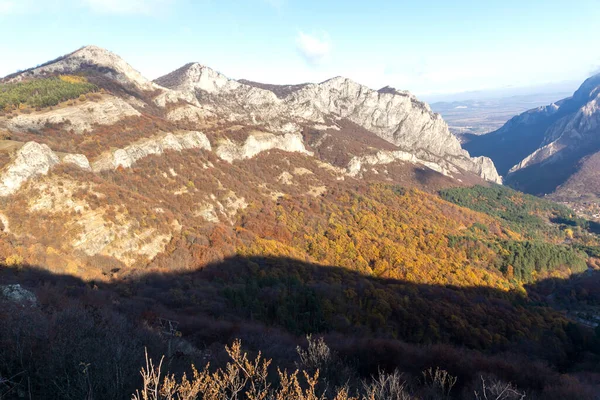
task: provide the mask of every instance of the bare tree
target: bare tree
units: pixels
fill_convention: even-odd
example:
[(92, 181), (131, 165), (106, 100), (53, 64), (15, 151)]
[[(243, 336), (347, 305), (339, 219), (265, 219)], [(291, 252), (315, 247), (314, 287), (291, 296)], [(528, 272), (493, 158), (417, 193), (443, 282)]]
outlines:
[(488, 383), (482, 375), (481, 378), (481, 386), (479, 390), (474, 392), (477, 400), (521, 400), (525, 398), (526, 394), (517, 390), (518, 389), (511, 384), (497, 380), (493, 380)]

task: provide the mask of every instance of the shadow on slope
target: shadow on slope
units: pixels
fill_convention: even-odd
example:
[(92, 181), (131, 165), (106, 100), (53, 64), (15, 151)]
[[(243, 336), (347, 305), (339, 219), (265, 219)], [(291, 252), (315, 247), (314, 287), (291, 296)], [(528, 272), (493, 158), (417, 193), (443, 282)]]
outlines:
[[(292, 369), (298, 360), (295, 350), (306, 333), (322, 333), (330, 345), (358, 377), (368, 377), (379, 369), (390, 370), (397, 368), (416, 382), (424, 369), (440, 366), (459, 378), (459, 389), (467, 387), (482, 374), (491, 374), (545, 398), (593, 398), (586, 394), (591, 384), (598, 384), (599, 341), (592, 330), (568, 321), (562, 314), (547, 307), (547, 282), (529, 286), (530, 299), (522, 293), (501, 291), (484, 287), (464, 288), (421, 284), (369, 277), (337, 267), (316, 265), (292, 259), (256, 257), (250, 258), (234, 257), (195, 271), (141, 274), (112, 282), (85, 282), (71, 276), (57, 275), (34, 268), (1, 268), (0, 273), (2, 284), (19, 283), (37, 294), (39, 307), (27, 307), (4, 302), (0, 308), (0, 375), (11, 377), (42, 398), (80, 398), (90, 391), (107, 394), (106, 398), (126, 398), (139, 385), (137, 372), (143, 361), (143, 349), (147, 346), (153, 359), (168, 353), (167, 365), (170, 372), (182, 372), (191, 363), (222, 366), (227, 359), (222, 346), (240, 337), (247, 350), (260, 351), (282, 368)], [(181, 337), (166, 336), (160, 318), (176, 321)], [(551, 280), (553, 288), (572, 285), (580, 276), (567, 281)], [(578, 379), (561, 373), (586, 372)]]

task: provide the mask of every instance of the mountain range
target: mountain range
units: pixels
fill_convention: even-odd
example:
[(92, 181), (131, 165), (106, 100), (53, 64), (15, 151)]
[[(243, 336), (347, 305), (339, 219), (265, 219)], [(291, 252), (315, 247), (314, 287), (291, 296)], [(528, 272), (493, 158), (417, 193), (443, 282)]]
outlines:
[[(359, 400), (492, 398), (597, 399), (600, 346), (599, 313), (600, 227), (563, 205), (506, 187), (494, 163), (509, 184), (539, 194), (543, 188), (562, 183), (552, 194), (595, 191), (598, 77), (591, 78), (569, 99), (514, 117), (504, 128), (468, 143), (466, 151), (441, 116), (409, 92), (388, 87), (375, 90), (339, 76), (323, 82), (281, 85), (231, 79), (206, 66), (193, 62), (151, 82), (121, 58), (102, 48), (89, 46), (0, 79), (0, 398), (133, 398), (199, 398), (253, 398)], [(190, 365), (210, 365), (200, 371)]]
[[(192, 150), (197, 154), (194, 162), (211, 174), (210, 189), (193, 187), (195, 177), (185, 173), (185, 163), (165, 167), (158, 176), (137, 178), (159, 180), (159, 184), (172, 187), (166, 196), (177, 199), (189, 196), (194, 205), (189, 212), (205, 224), (231, 220), (255, 198), (280, 198), (291, 192), (303, 191), (314, 196), (330, 190), (329, 181), (370, 181), (396, 182), (424, 180), (423, 176), (453, 184), (501, 182), (493, 164), (487, 157), (471, 158), (452, 134), (441, 117), (409, 93), (387, 87), (376, 91), (344, 78), (337, 77), (318, 84), (279, 86), (232, 80), (201, 64), (189, 64), (153, 82), (146, 79), (118, 56), (98, 47), (89, 46), (32, 69), (5, 77), (2, 81), (7, 87), (52, 79), (65, 81), (83, 79), (95, 89), (72, 100), (48, 107), (29, 107), (22, 103), (0, 118), (0, 129), (5, 130), (3, 171), (0, 177), (0, 195), (26, 199), (26, 208), (37, 213), (15, 214), (13, 201), (2, 210), (5, 227), (22, 236), (45, 231), (31, 228), (44, 220), (35, 214), (65, 215), (57, 228), (66, 241), (59, 246), (76, 258), (102, 256), (113, 257), (129, 265), (156, 257), (180, 230), (182, 215), (172, 215), (164, 205), (173, 199), (157, 199), (158, 195), (145, 194), (146, 207), (171, 222), (156, 228), (141, 228), (129, 213), (111, 211), (106, 206), (90, 207), (89, 198), (74, 199), (76, 192), (105, 199), (106, 194), (95, 193), (96, 181), (121, 170), (136, 167), (149, 156)], [(225, 181), (241, 179), (231, 169), (241, 168), (261, 154), (274, 151), (279, 155), (273, 164), (265, 163), (261, 167), (279, 171), (273, 178), (254, 174), (244, 180), (254, 182), (253, 188)], [(55, 179), (46, 174), (59, 166), (62, 172), (60, 192)], [(108, 212), (119, 225), (117, 231), (104, 221)], [(301, 161), (290, 163), (290, 157)]]

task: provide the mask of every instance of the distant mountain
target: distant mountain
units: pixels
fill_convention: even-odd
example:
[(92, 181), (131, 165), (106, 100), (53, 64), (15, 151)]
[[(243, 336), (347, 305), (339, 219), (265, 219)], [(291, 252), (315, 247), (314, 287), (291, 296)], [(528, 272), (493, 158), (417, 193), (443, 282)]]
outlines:
[(430, 104), (442, 102), (467, 101), (485, 101), (499, 99), (506, 99), (514, 97), (526, 97), (535, 94), (535, 96), (542, 96), (560, 93), (565, 93), (570, 94), (579, 87), (581, 81), (564, 81), (558, 82), (526, 86), (512, 86), (499, 88), (476, 90), (454, 93), (435, 93), (419, 96)]
[(497, 130), (514, 116), (530, 109), (546, 105), (562, 98), (569, 96), (571, 92), (559, 92), (555, 93), (541, 93), (484, 99), (454, 100), (453, 101), (432, 103), (431, 107), (433, 111), (440, 113), (449, 126), (450, 131), (458, 137), (463, 144), (468, 142), (478, 136)]
[(476, 138), (465, 144), (465, 148), (475, 155), (484, 155), (493, 159), (500, 174), (506, 175), (506, 182), (515, 188), (536, 194), (547, 194), (553, 192), (574, 174), (581, 169), (586, 157), (600, 151), (600, 74), (587, 79), (572, 96), (543, 107), (530, 110), (513, 118), (498, 130)]

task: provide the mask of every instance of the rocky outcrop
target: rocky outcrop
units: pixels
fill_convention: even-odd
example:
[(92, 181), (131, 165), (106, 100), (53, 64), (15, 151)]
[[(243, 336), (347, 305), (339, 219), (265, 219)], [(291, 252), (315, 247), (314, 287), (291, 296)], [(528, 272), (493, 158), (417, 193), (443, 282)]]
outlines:
[(228, 78), (222, 74), (198, 63), (190, 63), (173, 72), (155, 80), (158, 85), (182, 92), (193, 92), (200, 90), (210, 93), (230, 92), (240, 88), (242, 84)]
[(413, 96), (405, 92), (377, 92), (343, 77), (337, 77), (319, 84), (310, 84), (291, 94), (288, 102), (292, 104), (296, 115), (312, 121), (325, 122), (324, 118), (330, 115), (340, 118), (346, 118), (384, 139), (408, 151), (420, 149), (428, 151), (436, 155), (465, 155), (457, 138), (450, 134), (445, 123), (439, 114), (433, 113), (425, 103), (420, 102)]
[(63, 157), (61, 161), (64, 163), (68, 164), (72, 164), (82, 169), (86, 170), (91, 171), (91, 166), (88, 159), (85, 155), (79, 154), (68, 154)]
[(477, 174), (483, 173), (485, 178), (499, 183), (500, 177), (493, 170), (493, 162), (471, 159), (466, 151), (462, 149), (458, 139), (450, 133), (446, 124), (440, 116), (432, 112), (428, 105), (419, 101), (409, 93), (389, 88), (375, 91), (340, 76), (318, 84), (288, 85), (279, 90), (279, 86), (259, 84), (247, 81), (235, 81), (207, 67), (197, 64), (189, 64), (176, 71), (156, 80), (156, 83), (172, 89), (196, 94), (200, 103), (229, 120), (264, 126), (271, 130), (282, 132), (282, 128), (290, 124), (327, 125), (334, 119), (347, 119), (400, 148), (404, 152), (412, 153), (424, 161), (437, 163), (440, 159), (463, 170)]
[[(98, 192), (94, 183), (84, 183), (62, 177), (48, 177), (39, 183), (29, 197), (29, 216), (34, 221), (43, 221), (51, 215), (77, 215), (73, 218), (66, 217), (62, 222), (65, 234), (62, 240), (65, 249), (69, 248), (76, 253), (86, 256), (99, 256), (113, 257), (127, 265), (131, 265), (140, 259), (149, 260), (161, 252), (172, 238), (172, 234), (167, 230), (159, 231), (154, 228), (141, 226), (140, 221), (133, 219), (129, 213), (111, 210), (111, 205), (105, 204), (98, 207), (90, 207), (86, 199), (75, 196), (76, 192), (92, 193), (99, 198), (104, 198), (105, 194)], [(35, 238), (36, 232), (26, 232)]]
[(7, 165), (0, 175), (0, 196), (7, 196), (14, 193), (28, 180), (40, 175), (46, 175), (52, 167), (62, 162), (63, 163), (73, 164), (82, 169), (91, 170), (90, 164), (86, 156), (81, 154), (69, 154), (63, 155), (62, 159), (46, 145), (35, 142), (27, 142), (17, 151), (13, 161)]
[(503, 182), (502, 177), (498, 173), (493, 162), (490, 158), (481, 156), (479, 157), (472, 157), (471, 160), (474, 164), (475, 168), (470, 170), (484, 179), (495, 183), (502, 184)]
[(176, 122), (186, 120), (192, 122), (200, 122), (216, 115), (212, 112), (204, 109), (190, 104), (184, 104), (172, 110), (167, 113), (166, 117), (169, 121)]
[(45, 175), (52, 167), (60, 162), (58, 157), (47, 145), (34, 142), (28, 142), (17, 151), (15, 159), (5, 168), (0, 177), (0, 196), (7, 196), (16, 192), (25, 181), (37, 175)]
[(239, 144), (231, 141), (228, 141), (219, 145), (216, 150), (216, 154), (223, 160), (230, 162), (252, 158), (262, 152), (273, 149), (277, 149), (288, 152), (296, 152), (311, 155), (311, 153), (305, 148), (302, 136), (299, 134), (290, 133), (282, 135), (276, 135), (268, 133), (257, 132), (249, 136), (243, 144)]
[(75, 250), (83, 253), (88, 256), (100, 255), (108, 257), (113, 257), (127, 265), (131, 265), (141, 259), (150, 260), (165, 249), (172, 237), (170, 233), (161, 234), (150, 228), (139, 231), (136, 226), (138, 221), (132, 221), (122, 216), (118, 216), (119, 224), (107, 224), (104, 209), (83, 213), (78, 221), (73, 223), (79, 227), (80, 233), (78, 237), (69, 244)]
[(505, 176), (512, 167), (538, 148), (543, 141), (546, 129), (554, 122), (560, 118), (559, 110), (561, 101), (550, 105), (533, 109), (514, 117), (499, 129), (493, 132), (473, 138), (464, 145), (471, 155), (480, 156), (486, 156), (492, 159), (499, 173)]
[(180, 151), (190, 149), (200, 149), (211, 150), (211, 146), (209, 140), (203, 133), (193, 131), (178, 134), (168, 133), (160, 136), (142, 140), (123, 148), (112, 151), (101, 156), (92, 164), (92, 170), (96, 172), (115, 169), (119, 167), (129, 168), (139, 160), (148, 156), (161, 154), (169, 150)]
[(22, 114), (8, 120), (4, 124), (8, 130), (19, 132), (37, 131), (48, 125), (63, 125), (63, 129), (77, 133), (81, 133), (92, 130), (95, 124), (102, 125), (111, 125), (127, 117), (137, 116), (141, 115), (138, 111), (125, 101), (120, 98), (112, 96), (106, 96), (98, 101), (88, 101), (74, 105), (47, 111)]
[(347, 170), (348, 175), (355, 177), (358, 176), (365, 166), (382, 165), (388, 164), (399, 161), (409, 162), (415, 164), (419, 164), (438, 172), (447, 176), (451, 176), (450, 171), (433, 162), (428, 162), (420, 159), (413, 154), (402, 151), (380, 151), (372, 155), (358, 156), (353, 158), (348, 165)]
[(37, 303), (37, 298), (34, 293), (24, 288), (19, 284), (13, 284), (9, 285), (0, 285), (0, 295), (9, 301), (20, 304), (30, 304), (32, 305)]
[[(489, 181), (500, 184), (502, 183), (502, 179), (498, 175), (491, 160), (484, 157), (480, 157), (469, 159), (455, 159), (454, 162), (449, 162), (442, 158), (429, 154), (424, 157), (420, 157), (416, 154), (403, 151), (387, 151), (383, 150), (373, 154), (353, 157), (346, 168), (348, 175), (355, 177), (360, 175), (365, 166), (382, 165), (389, 164), (398, 161), (422, 165), (446, 176), (458, 178), (462, 170), (469, 168), (471, 172)], [(418, 153), (423, 155), (423, 152)]]

